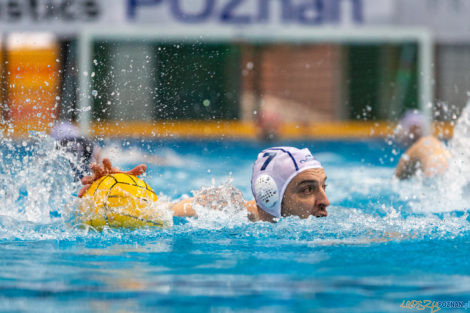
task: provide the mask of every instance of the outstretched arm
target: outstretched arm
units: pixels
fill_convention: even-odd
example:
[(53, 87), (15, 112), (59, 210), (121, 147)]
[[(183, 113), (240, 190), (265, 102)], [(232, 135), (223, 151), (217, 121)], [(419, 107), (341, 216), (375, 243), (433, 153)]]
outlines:
[[(186, 199), (178, 202), (169, 208), (173, 211), (174, 216), (183, 217), (190, 217), (197, 216), (197, 213), (193, 207), (194, 199), (193, 197)], [(247, 210), (248, 218), (253, 221), (259, 220), (258, 212), (255, 201), (251, 200), (252, 201), (247, 201), (243, 204)]]

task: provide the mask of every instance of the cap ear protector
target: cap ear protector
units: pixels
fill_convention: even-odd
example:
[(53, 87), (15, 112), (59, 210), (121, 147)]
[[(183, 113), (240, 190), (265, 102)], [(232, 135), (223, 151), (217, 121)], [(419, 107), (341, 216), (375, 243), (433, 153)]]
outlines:
[(270, 175), (265, 174), (261, 175), (255, 180), (254, 185), (255, 198), (259, 201), (262, 202), (265, 207), (269, 209), (277, 205), (279, 201), (279, 194), (277, 186), (275, 181)]

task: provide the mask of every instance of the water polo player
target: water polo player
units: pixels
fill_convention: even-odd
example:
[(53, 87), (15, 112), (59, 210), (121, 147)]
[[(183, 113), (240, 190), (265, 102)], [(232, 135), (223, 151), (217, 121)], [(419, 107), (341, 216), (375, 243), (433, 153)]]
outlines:
[(253, 167), (251, 183), (252, 190), (255, 200), (247, 207), (253, 220), (264, 220), (271, 221), (282, 216), (297, 216), (301, 218), (306, 218), (310, 216), (323, 217), (327, 216), (327, 208), (329, 201), (325, 191), (327, 178), (324, 170), (320, 162), (316, 160), (307, 148), (299, 149), (292, 147), (277, 147), (267, 149), (259, 153)]
[[(316, 160), (308, 149), (299, 149), (292, 147), (273, 147), (260, 152), (253, 166), (251, 185), (255, 200), (243, 202), (248, 212), (248, 217), (253, 221), (273, 221), (277, 218), (289, 216), (297, 216), (301, 218), (306, 218), (310, 216), (323, 217), (327, 216), (327, 208), (329, 201), (325, 191), (327, 178), (324, 170), (320, 162)], [(111, 162), (105, 158), (102, 165), (94, 164), (91, 167), (93, 174), (82, 179), (84, 186), (79, 193), (79, 197), (83, 196), (91, 183), (106, 175), (120, 172), (118, 168), (113, 168)], [(207, 195), (186, 199), (170, 206), (176, 216), (196, 216), (194, 205), (204, 201)], [(133, 175), (140, 175), (146, 171), (146, 166), (142, 163), (127, 173)]]
[(395, 137), (398, 142), (405, 147), (408, 147), (406, 151), (401, 157), (395, 171), (395, 176), (400, 179), (407, 179), (415, 175), (418, 171), (422, 172), (425, 177), (433, 177), (437, 175), (441, 175), (445, 172), (449, 165), (450, 153), (442, 142), (438, 139), (430, 134), (429, 125), (424, 115), (420, 112), (416, 110), (409, 110), (400, 121), (396, 131)]

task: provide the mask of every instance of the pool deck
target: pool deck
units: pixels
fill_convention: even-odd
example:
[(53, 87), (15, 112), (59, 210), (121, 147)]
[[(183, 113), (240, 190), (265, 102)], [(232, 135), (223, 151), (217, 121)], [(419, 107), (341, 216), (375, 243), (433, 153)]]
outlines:
[[(167, 121), (145, 122), (104, 122), (91, 124), (89, 131), (90, 136), (113, 138), (201, 138), (207, 139), (216, 138), (228, 138), (255, 139), (259, 137), (260, 130), (254, 122), (232, 121), (219, 120), (221, 121)], [(339, 121), (337, 122), (324, 122), (305, 125), (290, 123), (283, 124), (278, 128), (279, 139), (331, 139), (364, 138), (382, 138), (392, 135), (397, 123), (382, 121)], [(6, 125), (0, 125), (0, 130), (6, 136), (17, 138), (24, 138), (31, 130), (48, 132), (48, 127), (44, 125), (30, 125), (26, 123), (12, 126)], [(453, 133), (453, 123), (433, 122), (433, 134), (444, 139), (452, 138)]]

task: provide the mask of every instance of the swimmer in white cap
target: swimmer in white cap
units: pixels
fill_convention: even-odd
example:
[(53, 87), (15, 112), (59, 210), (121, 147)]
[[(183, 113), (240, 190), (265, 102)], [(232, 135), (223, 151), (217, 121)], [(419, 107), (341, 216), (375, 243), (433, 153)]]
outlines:
[(264, 150), (259, 154), (253, 166), (251, 186), (255, 200), (248, 208), (253, 220), (264, 220), (271, 221), (276, 218), (294, 215), (304, 219), (310, 216), (323, 217), (327, 216), (327, 208), (329, 201), (325, 191), (327, 178), (324, 170), (320, 162), (314, 158), (308, 148), (300, 149), (292, 147), (275, 147)]
[(408, 147), (417, 142), (420, 138), (429, 134), (429, 129), (426, 117), (419, 110), (413, 109), (415, 110), (407, 110), (404, 115), (399, 122), (394, 132), (394, 137), (397, 142), (404, 147)]
[[(278, 218), (290, 216), (297, 216), (301, 218), (308, 218), (309, 216), (324, 217), (328, 215), (326, 209), (329, 205), (329, 201), (325, 191), (327, 178), (324, 170), (320, 162), (316, 160), (307, 148), (299, 149), (292, 147), (273, 147), (260, 152), (253, 166), (251, 185), (255, 200), (244, 203), (251, 221), (266, 221), (273, 222)], [(117, 168), (113, 168), (109, 160), (105, 159), (102, 166), (95, 164), (91, 167), (93, 171), (93, 175), (85, 177), (81, 182), (85, 185), (79, 193), (79, 197), (83, 195), (88, 187), (93, 181), (106, 174), (118, 172)], [(175, 216), (196, 216), (193, 206), (194, 199), (190, 197), (171, 206)], [(129, 172), (135, 175), (139, 175), (146, 171), (146, 166), (141, 164)]]

